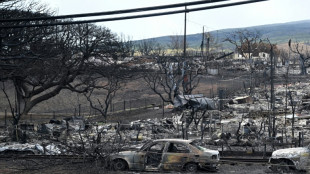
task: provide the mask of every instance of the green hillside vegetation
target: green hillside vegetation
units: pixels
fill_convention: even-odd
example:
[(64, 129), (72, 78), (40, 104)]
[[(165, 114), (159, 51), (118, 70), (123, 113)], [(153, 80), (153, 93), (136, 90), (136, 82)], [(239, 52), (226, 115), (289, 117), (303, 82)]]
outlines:
[[(283, 44), (287, 43), (290, 38), (292, 41), (296, 41), (308, 44), (310, 44), (310, 20), (303, 20), (305, 21), (300, 21), (285, 23), (274, 24), (258, 26), (244, 28), (222, 29), (224, 30), (211, 31), (210, 34), (217, 40), (222, 44), (223, 49), (231, 49), (234, 47), (227, 42), (223, 42), (227, 35), (237, 30), (243, 29), (252, 30), (256, 30), (262, 33), (262, 39), (269, 38), (271, 42), (278, 44)], [(187, 35), (187, 42), (190, 48), (199, 49), (201, 44), (202, 36), (201, 32), (200, 33)], [(151, 38), (162, 45), (167, 47), (170, 43), (171, 36), (161, 36), (163, 37)], [(183, 35), (179, 35), (180, 39), (183, 39)], [(146, 39), (149, 40), (151, 39)], [(138, 42), (140, 41), (135, 41)]]

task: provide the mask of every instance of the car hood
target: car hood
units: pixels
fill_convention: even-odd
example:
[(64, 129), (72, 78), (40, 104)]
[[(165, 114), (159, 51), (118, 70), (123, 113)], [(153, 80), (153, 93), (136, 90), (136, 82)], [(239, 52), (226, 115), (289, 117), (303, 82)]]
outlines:
[(216, 150), (204, 149), (203, 152), (204, 155), (208, 156), (219, 155), (219, 151)]
[(118, 155), (127, 156), (132, 155), (137, 152), (135, 151), (122, 151), (118, 153)]
[(306, 153), (310, 151), (308, 149), (303, 147), (298, 147), (300, 148), (290, 148), (277, 150), (272, 153), (272, 158), (284, 158), (282, 157), (289, 158), (293, 158), (300, 157), (302, 153)]

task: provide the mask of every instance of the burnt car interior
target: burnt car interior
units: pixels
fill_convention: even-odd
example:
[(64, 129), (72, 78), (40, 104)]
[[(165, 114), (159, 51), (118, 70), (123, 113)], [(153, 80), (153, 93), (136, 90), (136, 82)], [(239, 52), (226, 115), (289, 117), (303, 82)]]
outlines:
[(154, 167), (158, 167), (161, 161), (163, 151), (165, 146), (165, 142), (160, 142), (156, 143), (152, 145), (147, 149), (146, 162), (146, 166)]
[[(162, 161), (162, 155), (164, 152), (166, 142), (158, 142), (153, 144), (148, 148), (143, 150), (147, 151), (146, 156), (146, 163), (145, 163), (147, 168), (157, 168), (160, 164)], [(190, 151), (187, 146), (181, 143), (169, 143), (167, 150), (167, 153), (189, 153)]]
[(169, 153), (189, 153), (189, 149), (184, 145), (179, 143), (170, 143), (170, 144), (167, 151)]

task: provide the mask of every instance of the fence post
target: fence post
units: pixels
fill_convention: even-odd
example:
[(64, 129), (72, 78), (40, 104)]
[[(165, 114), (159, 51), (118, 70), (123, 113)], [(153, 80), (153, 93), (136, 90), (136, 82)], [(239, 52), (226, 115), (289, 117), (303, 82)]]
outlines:
[(5, 108), (5, 129), (7, 126), (7, 110)]
[(223, 108), (223, 97), (224, 99), (223, 93), (224, 93), (223, 89), (219, 89), (218, 93), (219, 92), (218, 96), (219, 94), (219, 108), (218, 108), (220, 112)]
[(165, 115), (164, 106), (164, 100), (162, 100), (162, 113), (163, 119)]
[(212, 121), (213, 117), (212, 119), (213, 114), (211, 111), (209, 121), (209, 136), (212, 137), (211, 127), (212, 125)]
[(81, 116), (81, 104), (79, 104), (79, 116)]
[(113, 103), (111, 98), (110, 103), (110, 112), (114, 111), (113, 110)]
[(90, 104), (89, 109), (89, 114), (91, 117), (92, 110), (91, 112), (92, 109)]
[(264, 147), (263, 158), (267, 157), (266, 156), (266, 154), (267, 146), (265, 142)]
[(301, 147), (301, 132), (299, 132), (299, 136), (298, 147)]
[(126, 109), (126, 101), (124, 100), (123, 110), (125, 111)]
[(302, 140), (301, 142), (302, 144), (302, 148), (304, 145), (304, 132), (302, 132), (302, 138), (301, 136)]

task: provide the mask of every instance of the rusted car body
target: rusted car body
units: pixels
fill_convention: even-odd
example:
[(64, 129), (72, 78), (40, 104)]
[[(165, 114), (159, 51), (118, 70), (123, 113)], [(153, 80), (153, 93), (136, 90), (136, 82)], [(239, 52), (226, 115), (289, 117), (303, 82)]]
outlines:
[(167, 170), (185, 170), (189, 172), (195, 172), (198, 168), (202, 168), (212, 170), (217, 170), (219, 159), (219, 151), (214, 150), (210, 150), (194, 144), (192, 140), (166, 139), (160, 139), (147, 143), (137, 151), (126, 151), (120, 152), (112, 157), (112, 162), (114, 170), (123, 170), (127, 169), (132, 170), (148, 171)]
[(301, 171), (310, 171), (310, 145), (309, 145), (305, 147), (291, 148), (277, 150), (272, 153), (272, 155), (269, 160), (269, 167), (272, 171), (276, 172), (280, 172)]

